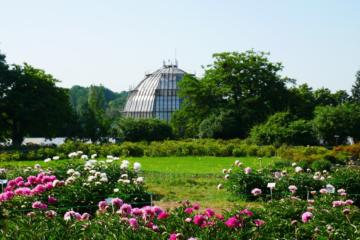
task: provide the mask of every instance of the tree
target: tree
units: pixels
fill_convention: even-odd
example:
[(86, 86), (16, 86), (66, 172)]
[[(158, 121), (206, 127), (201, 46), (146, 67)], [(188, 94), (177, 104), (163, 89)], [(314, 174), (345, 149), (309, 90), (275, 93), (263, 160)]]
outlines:
[(253, 126), (250, 132), (250, 138), (254, 140), (256, 143), (265, 145), (272, 144), (276, 142), (281, 144), (285, 143), (295, 145), (308, 145), (313, 144), (315, 139), (312, 134), (311, 128), (306, 120), (300, 119), (293, 115), (289, 112), (279, 112), (271, 116), (270, 115), (265, 123)]
[(314, 93), (315, 100), (316, 106), (325, 106), (330, 105), (335, 106), (336, 104), (335, 98), (334, 97), (330, 90), (327, 88), (322, 87), (321, 89), (317, 89)]
[(213, 114), (220, 115), (221, 111), (228, 110), (232, 110), (234, 114), (237, 124), (241, 124), (243, 131), (236, 137), (244, 137), (246, 132), (254, 123), (263, 121), (267, 115), (286, 108), (289, 94), (286, 83), (294, 83), (294, 80), (287, 78), (281, 78), (277, 73), (283, 69), (282, 63), (272, 63), (268, 61), (266, 53), (260, 52), (255, 52), (251, 50), (244, 53), (232, 52), (228, 52), (212, 55), (215, 60), (212, 65), (208, 65), (203, 78), (197, 78), (192, 75), (184, 75), (183, 80), (178, 83), (179, 89), (179, 96), (184, 99), (182, 108), (174, 113), (171, 120), (171, 124), (178, 132), (182, 127), (186, 127), (185, 137), (191, 137), (197, 135), (199, 131), (199, 127), (203, 120), (209, 117)]
[(334, 135), (339, 135), (338, 144), (345, 143), (348, 136), (353, 137), (355, 141), (360, 141), (360, 107), (354, 104), (347, 103), (343, 105), (333, 106), (317, 107), (315, 110), (315, 117), (312, 124), (313, 129), (318, 138), (323, 139), (326, 143), (335, 145), (335, 140)]
[[(1, 105), (3, 104), (3, 100), (6, 96), (7, 87), (7, 83), (11, 73), (9, 69), (9, 66), (6, 61), (6, 57), (5, 55), (0, 53), (0, 104), (1, 102), (0, 108), (1, 110)], [(9, 121), (5, 112), (1, 111), (0, 112), (0, 142), (6, 142), (11, 136), (11, 132), (8, 126), (9, 125), (8, 121)]]
[(334, 95), (333, 93), (333, 97), (335, 101), (335, 105), (342, 105), (349, 101), (350, 101), (350, 97), (346, 90), (338, 90)]
[(351, 96), (353, 103), (354, 103), (358, 105), (360, 105), (360, 70), (358, 70), (355, 75), (356, 78), (354, 86), (353, 84), (351, 90), (352, 96)]
[(232, 111), (228, 110), (229, 111), (221, 111), (219, 115), (213, 114), (202, 122), (199, 127), (199, 137), (202, 138), (226, 139), (233, 139), (240, 135), (243, 131), (242, 127), (238, 124)]
[(115, 121), (116, 127), (118, 130), (118, 137), (125, 141), (137, 142), (144, 141), (149, 141), (147, 142), (156, 141), (161, 141), (173, 138), (172, 128), (168, 125), (166, 121), (156, 118), (138, 119), (134, 119), (130, 116), (126, 118), (122, 118), (117, 121)]
[(315, 109), (316, 105), (314, 93), (313, 88), (308, 86), (309, 85), (305, 83), (305, 84), (300, 85), (297, 87), (292, 87), (290, 88), (289, 107), (291, 113), (301, 119), (304, 119), (309, 120), (313, 118), (313, 112)]
[(36, 128), (43, 137), (47, 138), (53, 138), (59, 129), (64, 126), (65, 122), (70, 120), (72, 110), (69, 101), (68, 90), (56, 86), (56, 83), (60, 81), (52, 77), (52, 75), (46, 74), (44, 70), (34, 68), (26, 63), (24, 63), (24, 66), (14, 65), (10, 72), (6, 77), (2, 79), (0, 100), (1, 126), (11, 132), (11, 137), (13, 144), (22, 144), (24, 136), (30, 132), (32, 128)]

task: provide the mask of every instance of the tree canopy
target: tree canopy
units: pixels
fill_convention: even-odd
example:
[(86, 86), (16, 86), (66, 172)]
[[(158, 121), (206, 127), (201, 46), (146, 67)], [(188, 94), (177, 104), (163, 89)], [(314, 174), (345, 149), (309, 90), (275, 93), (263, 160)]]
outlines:
[(246, 130), (250, 128), (254, 123), (263, 121), (267, 115), (286, 108), (288, 103), (289, 93), (285, 83), (294, 83), (294, 79), (283, 78), (278, 74), (283, 68), (282, 63), (272, 63), (268, 61), (267, 56), (270, 53), (258, 52), (251, 50), (243, 53), (233, 52), (229, 52), (214, 54), (215, 62), (211, 65), (207, 65), (203, 78), (197, 78), (192, 75), (185, 75), (182, 81), (178, 83), (179, 89), (179, 96), (185, 99), (181, 109), (175, 112), (171, 120), (172, 126), (179, 131), (183, 125), (186, 129), (185, 136), (190, 137), (197, 135), (199, 132), (199, 126), (204, 120), (213, 115), (220, 115), (221, 111), (226, 110), (232, 110), (235, 121), (242, 126), (242, 131), (238, 137), (245, 137)]
[(46, 74), (44, 70), (34, 68), (26, 63), (23, 66), (15, 65), (6, 74), (1, 76), (0, 104), (1, 122), (0, 121), (1, 128), (11, 133), (11, 139), (14, 144), (21, 144), (25, 135), (31, 132), (33, 128), (37, 129), (43, 137), (50, 138), (55, 137), (57, 130), (64, 126), (65, 122), (70, 120), (72, 111), (69, 102), (68, 90), (63, 88), (57, 87), (56, 84), (60, 80), (55, 79), (51, 74)]

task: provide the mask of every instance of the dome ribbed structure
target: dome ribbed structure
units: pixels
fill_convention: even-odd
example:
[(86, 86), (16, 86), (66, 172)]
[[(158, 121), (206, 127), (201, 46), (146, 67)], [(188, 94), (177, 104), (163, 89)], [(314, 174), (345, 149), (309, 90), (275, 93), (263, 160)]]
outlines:
[(147, 74), (145, 78), (139, 83), (135, 89), (130, 91), (123, 112), (122, 111), (124, 117), (130, 116), (135, 119), (142, 118), (157, 118), (169, 122), (172, 114), (176, 110), (180, 109), (182, 101), (178, 96), (178, 88), (177, 83), (182, 80), (183, 75), (187, 74), (186, 72), (178, 68), (177, 65), (164, 65), (162, 68), (150, 74)]

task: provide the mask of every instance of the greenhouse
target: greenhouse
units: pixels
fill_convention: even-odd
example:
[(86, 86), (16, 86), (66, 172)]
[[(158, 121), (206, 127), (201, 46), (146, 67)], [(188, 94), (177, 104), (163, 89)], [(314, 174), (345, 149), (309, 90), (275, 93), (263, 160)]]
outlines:
[(146, 74), (145, 78), (132, 90), (130, 90), (124, 109), (122, 112), (124, 118), (130, 116), (135, 119), (142, 118), (158, 118), (169, 122), (172, 114), (181, 107), (182, 101), (178, 96), (178, 88), (177, 83), (182, 80), (183, 75), (187, 74), (186, 72), (178, 68), (177, 60), (174, 64), (165, 65), (165, 61), (162, 68), (152, 73)]

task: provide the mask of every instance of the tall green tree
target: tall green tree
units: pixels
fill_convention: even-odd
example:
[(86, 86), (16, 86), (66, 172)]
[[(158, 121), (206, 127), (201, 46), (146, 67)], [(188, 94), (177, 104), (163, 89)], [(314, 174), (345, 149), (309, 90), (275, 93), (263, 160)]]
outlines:
[(358, 105), (360, 105), (360, 70), (358, 70), (355, 75), (355, 81), (354, 85), (352, 85), (351, 91), (352, 97), (351, 95), (352, 102)]
[(72, 110), (69, 101), (68, 90), (55, 86), (59, 81), (49, 74), (46, 74), (44, 70), (34, 68), (26, 63), (22, 66), (18, 65), (13, 65), (9, 75), (2, 79), (1, 88), (0, 108), (1, 118), (1, 126), (11, 132), (11, 137), (13, 144), (21, 144), (26, 134), (30, 133), (32, 128), (36, 128), (42, 136), (49, 138), (53, 138), (59, 129), (64, 126), (65, 122), (71, 120)]
[[(0, 103), (4, 103), (3, 102), (3, 100), (6, 96), (7, 86), (8, 82), (11, 77), (11, 73), (9, 69), (9, 66), (6, 61), (6, 57), (5, 55), (0, 53)], [(2, 111), (0, 111), (0, 142), (4, 142), (11, 138), (11, 132), (9, 127), (12, 121), (8, 119), (6, 113)], [(0, 105), (0, 110), (1, 108), (1, 104)]]
[(254, 123), (264, 121), (267, 115), (277, 111), (287, 108), (289, 93), (285, 83), (294, 83), (294, 79), (283, 78), (278, 74), (283, 68), (282, 63), (270, 63), (267, 58), (268, 53), (260, 52), (255, 52), (251, 50), (243, 53), (233, 52), (229, 52), (214, 54), (215, 61), (212, 65), (208, 65), (203, 78), (197, 78), (192, 75), (184, 75), (183, 80), (178, 83), (179, 89), (179, 96), (185, 99), (182, 108), (174, 113), (171, 119), (171, 124), (178, 132), (182, 127), (186, 128), (185, 137), (191, 137), (199, 134), (199, 127), (203, 120), (209, 117), (213, 114), (218, 115), (224, 110), (232, 110), (235, 116), (234, 119), (242, 126), (243, 131), (238, 137), (245, 137), (245, 131), (251, 127)]
[(314, 93), (313, 88), (309, 86), (305, 83), (296, 87), (295, 86), (290, 88), (290, 96), (289, 109), (291, 113), (301, 119), (304, 119), (309, 120), (313, 118), (313, 112), (315, 109), (316, 105)]
[(315, 109), (315, 116), (312, 122), (312, 126), (315, 133), (319, 139), (324, 139), (324, 143), (335, 145), (335, 139), (334, 135), (339, 135), (338, 144), (345, 143), (348, 136), (352, 136), (357, 143), (360, 139), (360, 107), (354, 104), (345, 103), (344, 105), (330, 106), (320, 107), (320, 106)]

